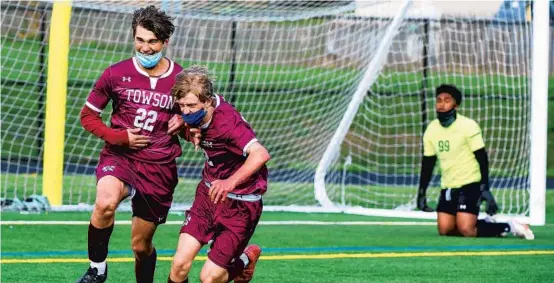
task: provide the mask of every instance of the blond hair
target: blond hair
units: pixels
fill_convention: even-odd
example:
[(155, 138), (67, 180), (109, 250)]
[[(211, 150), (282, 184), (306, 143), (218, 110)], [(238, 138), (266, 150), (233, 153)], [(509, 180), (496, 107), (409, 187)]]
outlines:
[(171, 93), (175, 100), (178, 100), (184, 97), (189, 93), (193, 93), (195, 95), (199, 98), (200, 102), (204, 103), (208, 101), (213, 101), (213, 85), (211, 77), (209, 75), (207, 67), (197, 65), (193, 65), (183, 70), (178, 74), (176, 76), (176, 81), (174, 85), (171, 90)]

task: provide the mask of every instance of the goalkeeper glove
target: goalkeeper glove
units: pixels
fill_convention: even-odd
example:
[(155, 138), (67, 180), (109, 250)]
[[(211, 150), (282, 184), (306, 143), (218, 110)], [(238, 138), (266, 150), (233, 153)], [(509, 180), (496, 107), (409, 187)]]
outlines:
[(487, 184), (481, 184), (480, 189), (480, 199), (479, 204), (483, 201), (487, 202), (486, 203), (486, 213), (492, 216), (493, 215), (497, 213), (498, 209), (498, 207), (493, 195), (492, 194), (489, 189)]
[(426, 193), (421, 190), (418, 191), (417, 202), (417, 207), (422, 211), (427, 212), (431, 212), (434, 210), (428, 206), (426, 202), (426, 198), (425, 194)]

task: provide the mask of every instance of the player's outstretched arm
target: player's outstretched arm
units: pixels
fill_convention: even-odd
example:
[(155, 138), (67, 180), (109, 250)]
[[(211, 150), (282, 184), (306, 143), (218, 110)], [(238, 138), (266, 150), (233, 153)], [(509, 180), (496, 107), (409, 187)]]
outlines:
[(480, 149), (473, 152), (480, 168), (481, 176), (480, 188), (481, 192), (481, 201), (479, 201), (479, 205), (482, 200), (486, 201), (486, 212), (490, 215), (494, 215), (498, 211), (498, 207), (494, 198), (494, 197), (490, 191), (489, 182), (488, 156), (486, 151), (484, 147)]
[(431, 212), (434, 210), (428, 206), (426, 202), (426, 191), (430, 182), (432, 175), (433, 169), (435, 165), (437, 157), (435, 155), (431, 156), (423, 156), (421, 168), (419, 187), (418, 189), (417, 204), (418, 209), (427, 212)]
[(230, 177), (224, 180), (217, 180), (212, 182), (209, 193), (211, 200), (217, 203), (226, 199), (227, 193), (233, 190), (237, 186), (241, 184), (265, 165), (271, 158), (266, 148), (258, 142), (255, 142), (249, 146), (246, 151), (248, 157), (243, 165)]

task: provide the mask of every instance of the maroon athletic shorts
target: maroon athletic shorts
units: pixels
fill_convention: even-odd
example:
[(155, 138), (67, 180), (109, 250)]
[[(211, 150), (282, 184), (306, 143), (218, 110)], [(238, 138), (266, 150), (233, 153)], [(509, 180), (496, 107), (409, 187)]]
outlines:
[(148, 163), (135, 160), (123, 156), (102, 152), (100, 158), (96, 171), (97, 181), (107, 175), (116, 177), (130, 187), (135, 192), (132, 198), (132, 203), (133, 215), (148, 221), (153, 222), (157, 225), (165, 223), (168, 212), (171, 206), (173, 193), (178, 182), (177, 167), (175, 162), (160, 164)]
[(195, 198), (191, 209), (187, 212), (185, 222), (180, 232), (189, 234), (195, 238), (204, 245), (213, 240), (208, 254), (208, 258), (217, 265), (227, 269), (232, 268), (234, 262), (243, 252), (254, 232), (260, 218), (263, 206), (261, 199), (256, 201), (246, 201), (227, 198), (224, 203), (214, 204), (210, 199), (208, 194), (209, 188), (202, 180), (197, 187)]

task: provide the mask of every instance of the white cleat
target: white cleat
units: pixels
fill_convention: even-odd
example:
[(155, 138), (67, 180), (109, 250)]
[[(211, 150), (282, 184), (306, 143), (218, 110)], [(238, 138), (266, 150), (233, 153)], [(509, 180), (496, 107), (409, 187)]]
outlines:
[(520, 223), (517, 221), (512, 219), (508, 222), (510, 226), (511, 230), (511, 231), (515, 236), (523, 238), (527, 240), (533, 240), (535, 237), (532, 231), (528, 225), (526, 224)]

